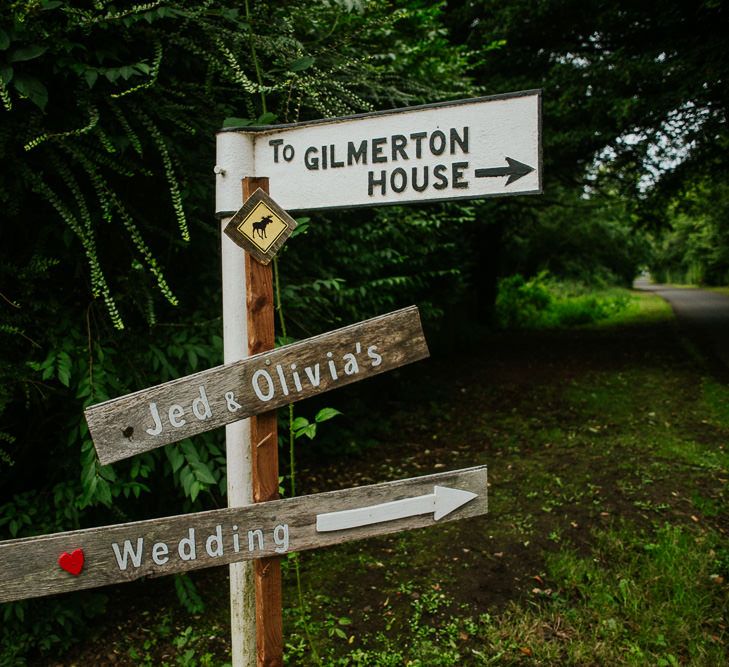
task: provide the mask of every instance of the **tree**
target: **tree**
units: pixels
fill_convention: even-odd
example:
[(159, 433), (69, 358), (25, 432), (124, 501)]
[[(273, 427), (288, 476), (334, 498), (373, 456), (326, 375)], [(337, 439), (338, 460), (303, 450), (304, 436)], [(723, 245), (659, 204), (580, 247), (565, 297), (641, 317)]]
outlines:
[[(725, 56), (725, 29), (729, 13), (726, 3), (710, 0), (698, 2), (642, 0), (631, 3), (565, 0), (500, 2), (480, 0), (454, 3), (454, 12), (448, 14), (455, 40), (478, 50), (480, 44), (502, 43), (504, 48), (484, 53), (475, 79), (491, 93), (511, 88), (544, 88), (545, 158), (547, 179), (582, 184), (587, 170), (601, 152), (611, 156), (611, 175), (618, 177), (634, 194), (646, 169), (657, 164), (674, 150), (684, 166), (675, 173), (690, 172), (699, 165), (726, 173), (727, 117), (729, 98), (725, 82), (729, 73), (729, 64)], [(676, 178), (666, 178), (665, 185), (673, 187)]]
[(729, 285), (729, 188), (726, 182), (717, 182), (708, 177), (687, 183), (681, 192), (670, 201), (666, 208), (668, 227), (658, 235), (651, 268), (652, 274), (658, 281), (715, 285)]
[[(497, 275), (524, 267), (526, 245), (531, 267), (557, 266), (560, 273), (569, 277), (579, 263), (613, 274), (617, 268), (599, 258), (620, 257), (627, 246), (619, 242), (608, 251), (607, 238), (635, 238), (631, 261), (617, 272), (625, 283), (646, 258), (645, 249), (637, 251), (646, 228), (656, 230), (667, 227), (666, 205), (699, 174), (725, 180), (727, 172), (727, 114), (729, 98), (725, 84), (728, 74), (724, 30), (729, 10), (726, 3), (642, 0), (631, 3), (565, 0), (498, 2), (494, 0), (453, 0), (446, 19), (455, 43), (468, 45), (478, 56), (473, 79), (487, 94), (534, 88), (543, 88), (545, 194), (541, 197), (486, 204), (480, 209), (484, 223), (473, 244), (489, 248), (489, 257), (500, 259), (479, 264), (474, 277), (480, 292), (494, 294)], [(588, 254), (597, 264), (577, 255), (574, 238), (587, 239), (604, 224), (608, 209), (613, 232), (602, 238), (603, 254), (594, 249)], [(530, 230), (540, 235), (551, 228), (564, 243), (544, 244), (541, 253)]]
[[(345, 114), (457, 95), (466, 86), (464, 49), (448, 46), (441, 23), (442, 7), (423, 3), (393, 5), (383, 0), (295, 0), (283, 3), (180, 0), (136, 4), (126, 1), (32, 0), (10, 3), (0, 19), (0, 206), (0, 264), (3, 349), (0, 358), (0, 531), (5, 539), (74, 528), (118, 520), (221, 503), (226, 484), (220, 433), (211, 433), (114, 466), (99, 466), (83, 417), (85, 405), (221, 363), (218, 235), (212, 212), (214, 133), (227, 118), (247, 125)], [(99, 613), (102, 596), (90, 594), (69, 600), (20, 603), (4, 607), (3, 661), (39, 642), (45, 648), (67, 641), (86, 613)], [(284, 294), (300, 303), (314, 302), (325, 283), (315, 276), (298, 280), (288, 280)], [(290, 264), (296, 266), (296, 249), (287, 249)]]

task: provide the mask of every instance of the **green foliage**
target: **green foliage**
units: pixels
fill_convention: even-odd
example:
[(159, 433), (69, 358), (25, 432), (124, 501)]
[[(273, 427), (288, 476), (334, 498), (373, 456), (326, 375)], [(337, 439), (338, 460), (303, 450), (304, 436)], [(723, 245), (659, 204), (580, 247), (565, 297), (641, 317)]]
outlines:
[[(287, 122), (468, 95), (467, 50), (449, 46), (442, 23), (443, 5), (371, 2), (212, 3), (207, 0), (94, 3), (79, 0), (12, 2), (0, 18), (0, 175), (0, 310), (0, 487), (0, 538), (7, 539), (223, 505), (226, 484), (222, 429), (108, 467), (99, 465), (83, 416), (85, 406), (221, 363), (218, 230), (210, 220), (214, 134), (223, 119), (241, 125)], [(388, 287), (374, 283), (374, 273), (386, 260), (362, 277), (328, 264), (329, 250), (321, 255), (319, 265), (296, 273), (305, 262), (303, 248), (286, 250), (284, 305), (296, 313), (296, 337), (335, 319), (360, 319), (359, 305), (378, 308), (403, 284), (395, 276)], [(71, 595), (58, 602), (33, 605), (33, 620), (17, 618), (3, 631), (3, 659), (39, 648), (47, 652), (80, 636), (86, 597)], [(176, 583), (182, 602), (195, 604), (189, 585)], [(321, 411), (304, 432), (310, 435), (332, 412)], [(308, 238), (302, 223), (297, 242)], [(22, 604), (2, 608), (13, 615)], [(62, 625), (53, 620), (76, 614)], [(417, 243), (399, 251), (406, 257)]]
[[(708, 0), (687, 4), (677, 0), (639, 2), (618, 7), (595, 0), (565, 4), (564, 0), (516, 0), (506, 3), (496, 0), (456, 3), (447, 18), (455, 36), (480, 54), (474, 78), (490, 92), (536, 88), (544, 89), (545, 145), (545, 171), (551, 182), (581, 190), (585, 183), (585, 171), (599, 153), (611, 164), (604, 183), (620, 183), (626, 192), (648, 204), (642, 212), (648, 220), (655, 214), (640, 181), (658, 182), (666, 192), (673, 192), (698, 169), (724, 179), (727, 172), (727, 117), (729, 98), (722, 82), (727, 73), (724, 30), (729, 11), (726, 3)], [(504, 39), (505, 47), (491, 52), (482, 48)]]
[(546, 312), (552, 303), (554, 299), (544, 283), (543, 285), (544, 273), (529, 281), (525, 281), (521, 275), (517, 275), (504, 279), (500, 282), (496, 305), (497, 320), (501, 327), (508, 329), (538, 327), (546, 321)]
[(504, 250), (507, 258), (505, 262), (509, 273), (535, 274), (542, 270), (563, 279), (603, 287), (611, 285), (631, 286), (641, 267), (647, 264), (650, 254), (650, 244), (647, 234), (638, 224), (638, 219), (626, 202), (615, 194), (597, 194), (587, 197), (582, 193), (561, 188), (551, 191), (548, 199), (534, 203), (529, 210), (529, 215), (522, 215), (517, 223), (509, 225), (505, 232)]
[[(704, 0), (689, 5), (680, 1), (630, 3), (619, 8), (595, 0), (565, 4), (564, 0), (526, 1), (476, 0), (472, 2), (456, 2), (446, 18), (455, 40), (478, 53), (473, 79), (489, 93), (532, 88), (543, 89), (545, 194), (538, 205), (513, 205), (514, 214), (505, 230), (502, 274), (534, 275), (542, 269), (571, 280), (629, 285), (639, 267), (651, 266), (660, 279), (718, 284), (727, 282), (728, 244), (723, 190), (729, 171), (728, 94), (722, 83), (728, 72), (723, 31), (729, 9), (726, 3)], [(698, 188), (714, 195), (704, 197), (699, 210), (685, 211), (681, 205), (694, 197)], [(655, 231), (658, 237), (654, 262), (639, 229)], [(502, 42), (502, 47), (492, 51), (489, 46)]]
[[(45, 0), (16, 6), (0, 20), (0, 66), (5, 114), (0, 140), (0, 156), (14, 161), (15, 169), (1, 174), (0, 200), (18, 219), (31, 208), (50, 207), (76, 238), (88, 264), (92, 295), (102, 298), (116, 327), (124, 326), (116, 286), (106, 276), (118, 270), (107, 245), (108, 228), (119, 227), (149, 288), (156, 287), (173, 306), (178, 302), (165, 277), (150, 237), (160, 217), (167, 223), (172, 213), (180, 242), (191, 240), (187, 212), (197, 186), (190, 178), (193, 162), (210, 151), (201, 151), (199, 137), (211, 137), (221, 118), (238, 105), (261, 123), (297, 120), (300, 115), (333, 116), (371, 109), (373, 104), (418, 102), (420, 96), (445, 94), (440, 87), (466, 65), (459, 49), (444, 63), (444, 29), (437, 27), (442, 7), (394, 9), (380, 0), (345, 10), (336, 3), (320, 3), (314, 11), (310, 3), (258, 4), (242, 13), (236, 3), (212, 6), (204, 0), (112, 6)], [(167, 191), (171, 209), (142, 211), (128, 190)], [(168, 243), (180, 244), (166, 223), (161, 227)], [(448, 93), (463, 89), (463, 84), (448, 82)]]
[(194, 583), (189, 576), (184, 574), (174, 574), (174, 584), (177, 595), (181, 603), (190, 614), (198, 614), (203, 612), (205, 608), (204, 603)]
[(312, 441), (316, 437), (317, 429), (317, 425), (322, 422), (327, 421), (342, 413), (333, 408), (323, 408), (316, 413), (313, 423), (303, 416), (296, 417), (293, 421), (292, 426), (295, 440), (305, 436)]
[(83, 632), (89, 620), (106, 612), (108, 601), (106, 594), (95, 592), (84, 592), (74, 596), (74, 605), (69, 605), (67, 599), (57, 598), (21, 601), (3, 605), (2, 611), (3, 631), (0, 641), (0, 665), (27, 665), (27, 653), (40, 650), (45, 653), (66, 649), (74, 642), (76, 636)]
[(287, 316), (297, 331), (307, 335), (317, 333), (334, 322), (348, 322), (379, 314), (401, 306), (417, 303), (424, 317), (437, 325), (446, 308), (458, 303), (464, 298), (467, 282), (467, 265), (462, 256), (461, 234), (474, 222), (473, 207), (449, 204), (424, 207), (390, 207), (364, 211), (358, 210), (321, 215), (316, 222), (309, 223), (305, 234), (298, 239), (298, 253), (284, 255), (282, 296), (285, 303)]
[(669, 282), (714, 285), (729, 285), (729, 187), (724, 183), (706, 179), (692, 184), (681, 196), (674, 199), (668, 207), (669, 228), (657, 234), (654, 255), (651, 267), (652, 276), (659, 282)]
[(500, 280), (496, 304), (496, 315), (498, 324), (504, 329), (522, 329), (577, 326), (595, 323), (611, 318), (629, 308), (632, 300), (628, 293), (617, 290), (604, 290), (595, 292), (578, 284), (559, 283), (552, 279), (544, 272), (528, 280), (519, 274)]

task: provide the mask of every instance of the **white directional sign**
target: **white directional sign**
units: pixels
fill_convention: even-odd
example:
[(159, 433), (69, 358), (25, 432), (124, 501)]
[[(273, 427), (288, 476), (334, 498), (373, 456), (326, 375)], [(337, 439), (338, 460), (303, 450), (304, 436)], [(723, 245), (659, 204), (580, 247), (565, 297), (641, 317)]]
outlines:
[(217, 212), (220, 216), (230, 215), (240, 207), (239, 188), (228, 186), (246, 176), (270, 178), (270, 194), (286, 210), (299, 210), (423, 202), (541, 192), (541, 91), (527, 91), (498, 96), (449, 102), (328, 120), (257, 128), (229, 128), (218, 133)]

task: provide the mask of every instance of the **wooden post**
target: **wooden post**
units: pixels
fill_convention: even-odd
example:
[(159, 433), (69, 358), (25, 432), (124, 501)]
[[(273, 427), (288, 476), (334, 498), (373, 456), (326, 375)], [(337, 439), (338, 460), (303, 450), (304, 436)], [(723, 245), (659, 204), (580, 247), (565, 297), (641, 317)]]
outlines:
[[(280, 558), (259, 559), (255, 564), (256, 623), (257, 663), (258, 667), (280, 667), (283, 663), (282, 597)], [(271, 265), (264, 266), (245, 252), (246, 295), (248, 328), (248, 354), (251, 355), (273, 349), (275, 345), (273, 277)], [(251, 448), (253, 491), (253, 502), (262, 502), (278, 499), (278, 451), (277, 416), (275, 410), (251, 418)], [(268, 178), (243, 178), (243, 196), (244, 202), (258, 187), (268, 193)]]

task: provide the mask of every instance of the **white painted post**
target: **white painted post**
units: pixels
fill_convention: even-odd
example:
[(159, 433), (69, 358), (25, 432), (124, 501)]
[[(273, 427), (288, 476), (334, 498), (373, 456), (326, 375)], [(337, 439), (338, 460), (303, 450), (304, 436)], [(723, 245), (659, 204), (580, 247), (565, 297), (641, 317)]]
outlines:
[[(221, 219), (221, 238), (224, 362), (229, 363), (248, 356), (248, 341), (246, 299), (246, 283), (244, 253), (222, 232), (230, 218)], [(250, 561), (230, 564), (231, 655), (233, 667), (255, 667), (256, 658), (255, 591), (253, 582), (254, 564)], [(240, 141), (237, 133), (224, 133), (217, 136), (216, 166), (216, 210), (237, 210), (242, 205), (240, 180), (248, 173), (253, 173), (252, 159), (249, 163), (248, 140)], [(236, 507), (253, 503), (250, 431), (250, 420), (246, 419), (226, 425), (226, 456), (228, 507)]]

